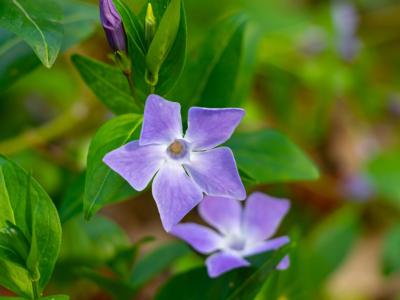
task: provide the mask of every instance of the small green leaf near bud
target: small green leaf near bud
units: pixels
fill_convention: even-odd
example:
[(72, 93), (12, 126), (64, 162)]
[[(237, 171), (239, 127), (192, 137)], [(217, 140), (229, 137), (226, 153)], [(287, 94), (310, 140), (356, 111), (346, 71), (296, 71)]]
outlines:
[(154, 15), (152, 6), (150, 2), (149, 2), (147, 7), (145, 19), (145, 35), (146, 47), (149, 47), (155, 35), (156, 31), (156, 25), (157, 27), (156, 19)]
[(148, 71), (151, 75), (147, 76), (147, 80), (149, 83), (148, 79), (155, 79), (154, 87), (157, 83), (158, 74), (160, 70), (162, 65), (167, 57), (169, 52), (174, 44), (178, 31), (180, 22), (181, 14), (181, 0), (171, 0), (171, 1), (164, 14), (161, 20), (155, 35), (149, 47), (148, 52), (146, 56), (146, 63)]

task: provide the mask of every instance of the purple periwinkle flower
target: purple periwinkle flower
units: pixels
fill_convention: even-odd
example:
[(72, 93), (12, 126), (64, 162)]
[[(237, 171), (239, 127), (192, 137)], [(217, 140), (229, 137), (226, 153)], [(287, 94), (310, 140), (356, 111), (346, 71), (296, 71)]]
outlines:
[[(244, 258), (267, 251), (276, 250), (289, 242), (289, 238), (285, 236), (271, 239), (289, 209), (290, 205), (289, 201), (285, 199), (278, 199), (259, 192), (255, 192), (249, 196), (243, 209), (239, 201), (230, 198), (220, 197), (206, 196), (199, 206), (199, 214), (205, 221), (215, 228), (214, 230), (204, 226), (193, 223), (182, 223), (177, 225), (172, 229), (171, 233), (191, 245), (194, 249), (203, 254), (212, 254), (206, 259), (206, 264), (209, 276), (213, 278), (236, 268), (249, 266), (250, 262)], [(289, 267), (289, 257), (286, 256), (278, 265), (277, 269), (283, 270)]]
[(244, 116), (244, 110), (236, 108), (214, 109), (195, 107), (190, 108), (188, 119), (188, 128), (185, 135), (183, 135), (180, 109), (180, 104), (168, 101), (157, 95), (150, 95), (145, 104), (143, 124), (139, 140), (131, 142), (107, 154), (103, 160), (112, 169), (123, 177), (135, 189), (139, 191), (143, 190), (155, 175), (152, 185), (152, 193), (157, 205), (163, 226), (167, 232), (203, 199), (203, 193), (208, 195), (229, 197), (243, 200), (247, 196), (237, 169), (232, 151), (226, 147), (214, 148), (229, 139), (233, 132)]
[(111, 48), (115, 51), (126, 51), (126, 36), (121, 17), (117, 11), (114, 5), (113, 0), (100, 0), (99, 4), (100, 8), (100, 16), (101, 22), (107, 38), (109, 44)]
[(360, 41), (357, 36), (357, 30), (359, 19), (355, 6), (351, 3), (345, 0), (334, 0), (332, 10), (332, 15), (334, 23), (335, 28), (337, 32), (337, 47), (339, 52), (341, 56), (344, 60), (351, 61), (357, 54), (360, 48)]
[(356, 174), (346, 177), (343, 183), (342, 189), (344, 196), (356, 201), (363, 202), (367, 201), (369, 199), (374, 196), (375, 192), (373, 186), (370, 181), (369, 178), (364, 175), (360, 174)]

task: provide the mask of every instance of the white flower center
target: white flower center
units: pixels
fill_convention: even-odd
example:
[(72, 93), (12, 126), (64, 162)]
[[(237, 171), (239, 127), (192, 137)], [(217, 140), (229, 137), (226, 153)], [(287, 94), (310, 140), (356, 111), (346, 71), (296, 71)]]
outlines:
[(228, 236), (226, 241), (225, 242), (226, 248), (230, 249), (231, 250), (239, 252), (243, 251), (246, 247), (246, 240), (244, 237), (237, 235), (231, 235), (233, 236)]

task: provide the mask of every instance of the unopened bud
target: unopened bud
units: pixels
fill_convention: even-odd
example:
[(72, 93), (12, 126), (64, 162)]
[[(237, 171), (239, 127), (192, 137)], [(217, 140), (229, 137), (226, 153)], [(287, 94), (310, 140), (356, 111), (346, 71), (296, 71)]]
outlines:
[(145, 19), (145, 38), (147, 47), (149, 47), (154, 37), (156, 30), (156, 20), (154, 15), (152, 6), (150, 2), (149, 1), (147, 8)]
[(121, 17), (117, 11), (112, 0), (100, 0), (100, 16), (101, 22), (107, 38), (109, 44), (113, 51), (126, 51), (126, 36)]

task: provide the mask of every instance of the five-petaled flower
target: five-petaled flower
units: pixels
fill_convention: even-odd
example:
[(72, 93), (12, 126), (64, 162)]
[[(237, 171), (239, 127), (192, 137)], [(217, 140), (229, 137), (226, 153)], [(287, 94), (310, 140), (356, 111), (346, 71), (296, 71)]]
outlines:
[(146, 102), (140, 139), (129, 143), (107, 154), (103, 160), (112, 169), (123, 177), (135, 190), (142, 191), (155, 175), (152, 186), (153, 196), (157, 204), (162, 223), (167, 232), (203, 199), (203, 193), (214, 196), (223, 196), (242, 200), (246, 199), (246, 193), (238, 172), (232, 152), (228, 147), (214, 148), (229, 139), (233, 132), (244, 116), (244, 110), (236, 108), (214, 109), (195, 107), (190, 108), (188, 119), (188, 128), (185, 135), (183, 135), (180, 109), (180, 104), (168, 101), (156, 95), (150, 95)]
[(117, 11), (112, 0), (100, 0), (99, 4), (100, 8), (100, 16), (101, 22), (109, 44), (111, 48), (115, 51), (126, 51), (126, 36), (121, 17)]
[[(205, 254), (213, 254), (207, 258), (206, 262), (208, 273), (210, 277), (217, 277), (222, 274), (236, 268), (249, 266), (250, 264), (246, 257), (261, 253), (267, 251), (276, 250), (289, 242), (289, 238), (286, 236), (270, 239), (275, 233), (281, 221), (288, 211), (290, 206), (289, 200), (283, 199), (278, 199), (259, 192), (255, 192), (249, 196), (243, 210), (239, 201), (230, 198), (206, 196), (199, 206), (199, 214), (205, 221), (214, 227), (217, 231), (204, 226), (193, 223), (182, 223), (177, 225), (172, 229), (171, 233), (177, 237), (184, 240), (200, 253)], [(277, 269), (286, 269), (289, 265), (289, 259), (287, 255), (278, 265)]]

